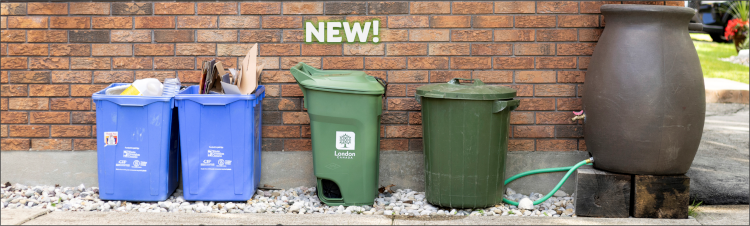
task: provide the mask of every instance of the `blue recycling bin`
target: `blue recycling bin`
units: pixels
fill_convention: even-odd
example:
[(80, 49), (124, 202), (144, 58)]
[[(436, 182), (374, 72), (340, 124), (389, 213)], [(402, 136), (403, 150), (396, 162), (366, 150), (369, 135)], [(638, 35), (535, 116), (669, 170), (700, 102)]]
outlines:
[(265, 95), (265, 86), (259, 86), (253, 94), (239, 95), (199, 94), (199, 86), (190, 86), (175, 96), (178, 113), (182, 152), (181, 155), (184, 199), (194, 201), (246, 201), (252, 197), (260, 181), (261, 171), (261, 102)]
[(180, 148), (177, 124), (172, 114), (176, 114), (173, 96), (178, 92), (179, 87), (166, 88), (162, 96), (143, 96), (105, 95), (106, 90), (113, 87), (131, 85), (127, 83), (115, 83), (91, 96), (96, 105), (96, 127), (99, 193), (102, 200), (153, 201), (165, 201), (177, 187), (178, 181)]

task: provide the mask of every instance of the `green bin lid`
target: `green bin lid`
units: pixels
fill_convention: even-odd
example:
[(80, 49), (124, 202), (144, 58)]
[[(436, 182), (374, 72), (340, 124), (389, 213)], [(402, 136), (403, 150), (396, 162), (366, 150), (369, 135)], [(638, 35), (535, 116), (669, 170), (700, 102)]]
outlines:
[[(456, 99), (479, 100), (487, 100), (510, 99), (516, 96), (516, 90), (514, 89), (502, 86), (497, 86), (485, 85), (480, 79), (472, 79), (454, 78), (447, 83), (439, 84), (433, 84), (422, 86), (417, 88), (416, 95), (419, 96), (433, 98)], [(470, 80), (475, 82), (473, 83), (461, 84), (459, 80)]]
[(326, 91), (343, 93), (364, 94), (371, 94), (380, 95), (385, 93), (385, 84), (380, 82), (376, 78), (361, 71), (327, 70), (321, 70), (300, 62), (290, 70), (300, 86), (309, 89)]

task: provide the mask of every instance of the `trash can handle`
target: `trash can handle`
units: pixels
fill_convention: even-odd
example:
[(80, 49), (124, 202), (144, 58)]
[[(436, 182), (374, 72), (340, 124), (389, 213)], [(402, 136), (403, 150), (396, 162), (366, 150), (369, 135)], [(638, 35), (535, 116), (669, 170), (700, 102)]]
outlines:
[(382, 95), (386, 95), (387, 91), (387, 82), (383, 79), (376, 77), (373, 76), (376, 80), (377, 81), (381, 84), (382, 87), (383, 85), (384, 90), (384, 94)]
[(480, 85), (484, 85), (484, 84), (481, 80), (477, 79), (458, 78), (457, 78), (452, 78), (448, 83), (448, 84), (452, 84), (461, 85), (460, 80), (473, 81), (473, 85), (475, 86)]
[(515, 99), (513, 100), (496, 100), (493, 104), (493, 113), (497, 113), (501, 112), (505, 110), (511, 111), (515, 110), (519, 105), (520, 107), (520, 100)]

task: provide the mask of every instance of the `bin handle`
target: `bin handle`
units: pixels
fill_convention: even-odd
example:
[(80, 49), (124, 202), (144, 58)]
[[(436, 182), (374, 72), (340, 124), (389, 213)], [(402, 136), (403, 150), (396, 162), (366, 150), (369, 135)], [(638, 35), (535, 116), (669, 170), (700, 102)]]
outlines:
[(476, 86), (480, 85), (484, 85), (484, 84), (481, 80), (477, 79), (458, 78), (452, 78), (448, 83), (448, 84), (452, 84), (461, 85), (460, 80), (471, 81), (473, 81), (473, 85)]
[(383, 79), (376, 77), (373, 76), (376, 80), (377, 81), (381, 84), (382, 87), (383, 85), (384, 91), (384, 95), (383, 93), (384, 97), (387, 93), (387, 82)]
[(512, 111), (516, 109), (520, 104), (520, 100), (495, 100), (493, 104), (493, 113), (498, 113), (503, 111), (507, 109), (508, 111)]

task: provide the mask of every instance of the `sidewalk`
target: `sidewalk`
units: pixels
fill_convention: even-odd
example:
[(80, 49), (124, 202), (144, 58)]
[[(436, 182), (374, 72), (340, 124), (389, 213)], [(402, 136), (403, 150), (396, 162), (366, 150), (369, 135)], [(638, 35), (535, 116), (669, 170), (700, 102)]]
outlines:
[(743, 83), (720, 78), (704, 78), (705, 89), (706, 95), (706, 99), (707, 103), (735, 103), (748, 104), (750, 100), (748, 98), (750, 86)]
[(381, 225), (443, 225), (447, 224), (456, 225), (568, 225), (572, 224), (581, 225), (704, 225), (727, 224), (746, 225), (750, 224), (748, 217), (750, 209), (748, 205), (702, 206), (698, 209), (698, 214), (696, 218), (678, 220), (664, 219), (624, 218), (587, 218), (583, 217), (571, 218), (513, 217), (494, 217), (408, 218), (377, 216), (326, 214), (305, 215), (291, 214), (213, 214), (181, 213), (133, 213), (111, 212), (54, 212), (34, 218), (34, 215), (27, 210), (11, 209), (3, 209), (2, 214), (2, 225), (23, 222), (27, 225), (49, 225), (53, 224), (76, 225), (84, 224), (88, 225), (115, 224), (145, 224), (166, 225), (187, 224), (191, 225), (204, 224), (229, 224), (236, 225), (241, 224), (288, 225), (311, 224), (358, 224)]

